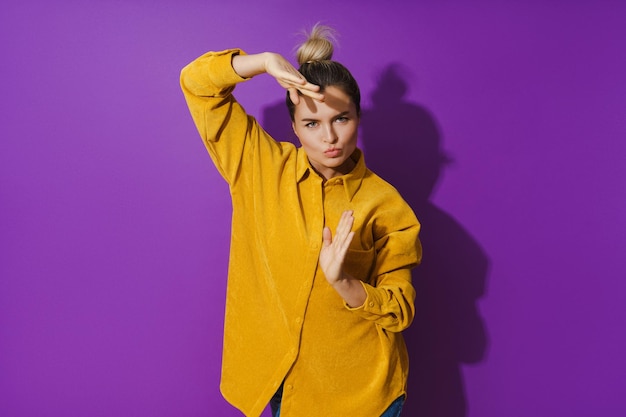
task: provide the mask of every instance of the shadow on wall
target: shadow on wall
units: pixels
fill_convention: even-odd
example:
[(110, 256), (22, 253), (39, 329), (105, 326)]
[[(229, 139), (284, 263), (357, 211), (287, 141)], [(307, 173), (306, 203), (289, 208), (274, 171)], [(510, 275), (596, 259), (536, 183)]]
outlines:
[[(481, 362), (485, 354), (487, 343), (486, 329), (477, 309), (476, 301), (484, 295), (489, 262), (483, 250), (467, 231), (451, 216), (430, 201), (443, 169), (451, 161), (441, 150), (441, 136), (433, 117), (425, 108), (404, 100), (409, 84), (400, 64), (391, 64), (382, 72), (372, 96), (373, 107), (362, 111), (360, 130), (367, 166), (396, 187), (415, 211), (422, 225), (421, 239), (424, 249), (424, 258), (421, 266), (414, 271), (414, 285), (417, 292), (415, 321), (404, 333), (411, 362), (407, 401), (402, 415), (413, 417), (465, 417), (468, 410), (461, 365)], [(264, 129), (275, 139), (300, 145), (292, 130), (287, 109), (283, 100), (265, 108), (262, 117)]]
[(417, 292), (415, 321), (404, 333), (410, 357), (410, 370), (407, 400), (404, 415), (418, 417), (465, 417), (468, 409), (461, 365), (481, 362), (486, 352), (487, 340), (486, 328), (477, 308), (477, 300), (484, 295), (489, 264), (488, 258), (476, 240), (450, 215), (430, 201), (444, 168), (452, 162), (441, 150), (441, 134), (433, 117), (424, 107), (405, 101), (409, 77), (400, 64), (389, 64), (379, 76), (376, 89), (372, 95), (373, 107), (363, 111), (361, 122), (361, 134), (368, 167), (395, 186), (415, 211), (422, 225), (421, 238), (424, 252), (422, 264), (413, 272), (414, 284)]

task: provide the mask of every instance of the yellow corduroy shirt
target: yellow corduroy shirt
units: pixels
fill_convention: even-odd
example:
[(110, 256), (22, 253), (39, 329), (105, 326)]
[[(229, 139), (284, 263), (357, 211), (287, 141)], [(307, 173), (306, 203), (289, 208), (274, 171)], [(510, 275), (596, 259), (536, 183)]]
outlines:
[[(272, 396), (284, 381), (281, 417), (322, 417), (335, 416), (368, 417), (379, 416), (393, 400), (406, 392), (408, 356), (401, 332), (413, 319), (415, 291), (411, 283), (411, 269), (421, 261), (421, 248), (418, 238), (420, 226), (413, 212), (394, 188), (366, 168), (362, 153), (357, 149), (352, 157), (357, 163), (352, 172), (326, 181), (313, 170), (303, 149), (273, 140), (237, 102), (232, 94), (235, 84), (245, 81), (232, 70), (232, 55), (245, 53), (236, 49), (207, 53), (186, 66), (181, 72), (181, 85), (193, 119), (215, 165), (229, 185), (233, 204), (232, 230), (226, 303), (221, 389), (223, 396), (247, 416), (259, 416)], [(345, 265), (346, 272), (361, 280), (367, 293), (365, 305), (350, 309), (327, 282), (318, 264), (323, 226), (328, 224), (333, 231), (343, 210), (354, 210), (354, 236)]]

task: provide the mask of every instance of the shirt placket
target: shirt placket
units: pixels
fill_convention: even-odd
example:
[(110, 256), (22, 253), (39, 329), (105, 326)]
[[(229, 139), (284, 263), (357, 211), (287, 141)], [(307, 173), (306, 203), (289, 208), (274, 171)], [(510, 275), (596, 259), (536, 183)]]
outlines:
[[(288, 354), (293, 357), (293, 362), (297, 360), (302, 329), (306, 315), (309, 298), (318, 267), (319, 252), (322, 244), (322, 232), (324, 225), (324, 209), (323, 180), (314, 173), (300, 183), (300, 195), (305, 222), (304, 226), (308, 233), (308, 237), (306, 245), (306, 260), (303, 266), (303, 272), (301, 276), (305, 277), (302, 288), (298, 296), (298, 312), (292, 320), (295, 338), (293, 347)], [(297, 395), (299, 386), (298, 375), (290, 371), (283, 382), (283, 391), (281, 413), (288, 414), (291, 407), (293, 397)]]

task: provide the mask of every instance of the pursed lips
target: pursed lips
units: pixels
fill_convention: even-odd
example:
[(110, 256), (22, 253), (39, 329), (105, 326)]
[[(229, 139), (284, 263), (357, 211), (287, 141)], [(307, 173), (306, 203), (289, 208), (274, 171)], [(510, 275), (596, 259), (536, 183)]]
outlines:
[(332, 147), (334, 148), (330, 148), (325, 151), (324, 150), (324, 154), (331, 157), (336, 156), (337, 156), (341, 153), (341, 149), (340, 148), (336, 148)]

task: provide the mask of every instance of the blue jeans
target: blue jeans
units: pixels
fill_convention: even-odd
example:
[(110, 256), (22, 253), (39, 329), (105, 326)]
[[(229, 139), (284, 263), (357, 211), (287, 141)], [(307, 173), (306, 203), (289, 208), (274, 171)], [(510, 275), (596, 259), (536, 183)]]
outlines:
[[(392, 402), (385, 412), (380, 417), (400, 417), (403, 406), (406, 396), (402, 395)], [(282, 397), (283, 386), (281, 385), (270, 401), (270, 405), (273, 417), (280, 417), (280, 409)]]
[(400, 417), (405, 400), (405, 396), (403, 395), (402, 395), (392, 402), (390, 406), (387, 409), (381, 416), (382, 417)]

